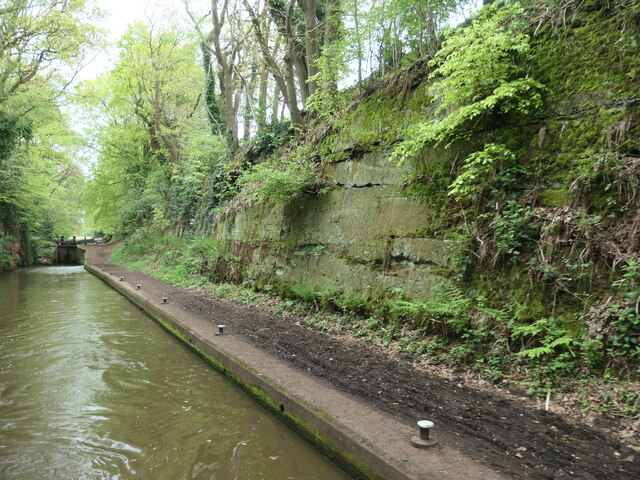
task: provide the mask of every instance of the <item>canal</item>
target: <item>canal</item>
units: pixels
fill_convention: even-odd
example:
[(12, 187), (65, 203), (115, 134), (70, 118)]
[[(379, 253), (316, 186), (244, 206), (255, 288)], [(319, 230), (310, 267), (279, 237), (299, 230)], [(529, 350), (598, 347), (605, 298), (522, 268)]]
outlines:
[(348, 479), (343, 473), (260, 408), (123, 297), (80, 267), (37, 267), (0, 275), (0, 479), (210, 479), (223, 480)]

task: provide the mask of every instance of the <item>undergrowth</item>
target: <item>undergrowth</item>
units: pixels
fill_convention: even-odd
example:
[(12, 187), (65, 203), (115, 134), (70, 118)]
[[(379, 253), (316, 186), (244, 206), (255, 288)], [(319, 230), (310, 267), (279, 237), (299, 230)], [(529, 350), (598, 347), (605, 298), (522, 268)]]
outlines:
[[(543, 397), (551, 392), (576, 390), (578, 377), (585, 393), (591, 383), (606, 380), (616, 392), (628, 383), (626, 378), (635, 376), (630, 365), (637, 365), (637, 337), (640, 333), (636, 308), (640, 298), (640, 267), (636, 262), (626, 266), (624, 278), (613, 285), (619, 294), (599, 314), (616, 318), (606, 323), (608, 330), (595, 336), (588, 331), (574, 331), (566, 327), (566, 318), (550, 316), (529, 321), (530, 311), (516, 301), (494, 309), (490, 299), (480, 294), (470, 296), (452, 281), (442, 283), (432, 300), (418, 300), (406, 297), (401, 289), (382, 291), (369, 288), (359, 292), (350, 291), (318, 290), (300, 285), (289, 286), (276, 282), (261, 282), (257, 291), (255, 282), (245, 281), (239, 276), (241, 259), (228, 253), (215, 239), (208, 237), (181, 237), (157, 234), (151, 230), (139, 230), (137, 234), (127, 239), (114, 251), (112, 262), (179, 286), (194, 287), (247, 305), (257, 305), (275, 314), (295, 316), (314, 328), (347, 335), (409, 355), (416, 361), (443, 365), (449, 368), (471, 370), (490, 382), (515, 381), (525, 386), (530, 395)], [(623, 416), (638, 416), (638, 394), (629, 392), (614, 399), (591, 395), (582, 399), (583, 410), (605, 411)], [(620, 361), (603, 363), (602, 359), (609, 356)]]
[(0, 238), (0, 272), (8, 270), (20, 261), (16, 253), (11, 249), (15, 243), (15, 239), (11, 236), (5, 236)]

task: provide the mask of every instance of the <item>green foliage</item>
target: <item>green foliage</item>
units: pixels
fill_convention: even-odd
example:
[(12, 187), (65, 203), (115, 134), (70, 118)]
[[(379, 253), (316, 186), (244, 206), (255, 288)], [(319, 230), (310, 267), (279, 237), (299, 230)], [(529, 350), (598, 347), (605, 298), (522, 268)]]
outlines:
[(436, 332), (445, 338), (460, 336), (469, 329), (471, 324), (469, 315), (471, 307), (471, 301), (455, 283), (448, 282), (442, 285), (437, 291), (435, 301), (422, 301), (403, 299), (392, 300), (390, 306), (391, 318), (408, 322), (432, 332)]
[(205, 76), (205, 87), (204, 89), (207, 114), (213, 135), (224, 137), (228, 135), (227, 127), (225, 121), (225, 115), (223, 109), (223, 104), (216, 91), (216, 77), (209, 47), (205, 44), (201, 43), (200, 48), (202, 52), (203, 65)]
[(574, 2), (567, 4), (553, 1), (533, 2), (534, 14), (540, 23), (535, 48), (538, 61), (533, 64), (533, 75), (547, 85), (555, 87), (549, 92), (553, 102), (589, 92), (599, 92), (608, 98), (624, 102), (636, 95), (638, 80), (640, 76), (640, 43), (638, 39), (638, 25), (632, 21), (640, 12), (640, 4), (634, 0), (594, 0), (587, 2)]
[[(6, 230), (17, 236), (36, 234), (43, 237), (48, 237), (78, 233), (78, 197), (82, 187), (82, 173), (73, 160), (77, 157), (79, 138), (69, 128), (57, 105), (46, 98), (29, 98), (29, 106), (20, 106), (32, 109), (29, 115), (10, 120), (8, 115), (2, 115), (1, 126), (5, 128), (3, 139), (4, 158), (0, 158), (0, 224), (4, 224)], [(40, 93), (54, 94), (47, 85), (40, 85)], [(16, 106), (26, 99), (11, 98)]]
[(211, 278), (211, 273), (215, 272), (219, 259), (225, 255), (225, 251), (217, 239), (210, 237), (194, 237), (192, 241), (188, 244), (188, 249), (185, 256), (185, 262), (189, 272), (205, 277)]
[(5, 236), (0, 238), (0, 272), (6, 271), (13, 267), (18, 263), (20, 259), (16, 254), (12, 247), (15, 247), (16, 241), (12, 236)]
[(178, 235), (197, 230), (197, 220), (207, 216), (212, 208), (219, 203), (216, 197), (216, 178), (228, 160), (226, 141), (222, 136), (211, 134), (212, 99), (208, 97), (208, 111), (201, 103), (203, 72), (196, 62), (198, 49), (190, 34), (177, 27), (157, 28), (136, 24), (131, 26), (120, 42), (120, 54), (113, 71), (94, 82), (84, 85), (83, 95), (95, 116), (106, 119), (106, 125), (96, 125), (95, 139), (99, 147), (99, 158), (86, 191), (85, 202), (98, 228), (121, 234), (129, 233), (142, 226), (153, 226), (158, 229), (173, 229)]
[(612, 359), (618, 367), (631, 372), (640, 367), (640, 262), (632, 258), (622, 268), (623, 274), (620, 279), (614, 282), (612, 286), (618, 290), (619, 294), (617, 301), (609, 302), (589, 314), (591, 321), (602, 326), (595, 339), (597, 345), (592, 345), (593, 354), (599, 347), (604, 349), (608, 357)]
[(424, 146), (450, 145), (455, 140), (469, 137), (472, 133), (486, 129), (486, 124), (493, 125), (489, 116), (499, 117), (530, 114), (542, 106), (542, 93), (545, 89), (543, 85), (528, 75), (527, 71), (531, 57), (530, 37), (526, 32), (528, 27), (522, 6), (518, 3), (498, 3), (484, 7), (470, 26), (452, 32), (447, 38), (442, 48), (430, 64), (437, 67), (431, 76), (436, 79), (431, 91), (441, 101), (436, 113), (445, 113), (443, 118), (415, 125), (407, 130), (404, 140), (396, 147), (392, 159), (400, 164), (412, 157)]
[(471, 200), (476, 201), (480, 199), (483, 193), (495, 179), (496, 171), (502, 166), (506, 167), (513, 166), (517, 160), (514, 153), (507, 149), (505, 145), (487, 144), (482, 151), (475, 152), (465, 159), (461, 172), (451, 185), (448, 194), (458, 201), (465, 200)]
[(541, 89), (541, 85), (526, 76), (526, 63), (531, 59), (530, 37), (527, 32), (529, 28), (525, 10), (519, 2), (497, 2), (482, 9), (469, 26), (452, 32), (447, 38), (432, 65), (438, 67), (432, 76), (440, 76), (433, 88), (442, 102), (437, 112), (445, 112), (452, 107), (470, 105), (489, 99), (494, 95), (498, 98), (504, 98), (505, 102), (501, 104), (489, 102), (486, 106), (495, 107), (499, 113), (506, 113), (514, 109), (526, 114), (541, 103), (541, 98), (534, 93), (528, 98), (519, 96), (519, 92), (526, 92), (528, 88)]
[(365, 291), (350, 291), (346, 292), (327, 290), (318, 291), (303, 285), (294, 285), (289, 291), (285, 289), (284, 294), (311, 303), (321, 308), (361, 317), (370, 317), (363, 328), (367, 331), (377, 324), (389, 329), (393, 325), (408, 325), (422, 332), (436, 333), (447, 339), (459, 338), (471, 328), (471, 320), (472, 300), (464, 294), (462, 290), (451, 282), (446, 282), (439, 288), (435, 299), (431, 301), (406, 298), (400, 289), (392, 291), (380, 291), (369, 288)]
[(555, 352), (554, 356), (543, 358), (530, 360), (529, 369), (529, 374), (523, 384), (528, 385), (527, 394), (542, 397), (557, 389), (562, 388), (564, 381), (572, 375), (576, 375), (576, 358), (569, 352), (559, 353)]
[(81, 172), (73, 162), (78, 156), (78, 138), (69, 128), (65, 116), (58, 106), (66, 100), (64, 96), (69, 80), (65, 74), (79, 62), (86, 47), (96, 40), (96, 27), (91, 24), (94, 14), (83, 0), (30, 2), (18, 0), (7, 0), (0, 8), (0, 30), (2, 39), (0, 43), (0, 230), (15, 237), (22, 263), (34, 260), (32, 236), (47, 236), (76, 233), (80, 219), (77, 210), (77, 193), (81, 185)]
[(40, 75), (49, 70), (50, 80), (64, 82), (61, 78), (54, 79), (55, 75), (51, 71), (64, 66), (76, 67), (76, 62), (82, 58), (85, 48), (96, 41), (97, 30), (93, 22), (96, 14), (84, 0), (73, 0), (61, 1), (47, 0), (36, 2), (30, 2), (22, 0), (5, 0), (1, 6), (0, 27), (2, 38), (0, 45), (0, 107), (5, 108), (7, 104), (28, 93), (32, 85), (41, 79)]
[[(365, 62), (372, 55), (379, 55), (379, 68), (383, 73), (389, 68), (396, 68), (415, 58), (434, 55), (439, 46), (439, 35), (452, 14), (468, 6), (471, 2), (463, 0), (435, 0), (428, 2), (417, 2), (409, 0), (397, 0), (390, 2), (371, 2), (371, 9), (366, 9), (367, 2), (351, 0), (345, 9), (347, 13), (353, 11), (360, 12), (360, 22), (357, 29), (350, 29), (347, 33), (352, 56)], [(366, 49), (373, 49), (369, 53)]]
[(140, 271), (173, 284), (185, 286), (197, 285), (211, 287), (211, 282), (222, 282), (233, 281), (237, 282), (241, 279), (240, 258), (225, 250), (217, 239), (207, 236), (185, 236), (181, 237), (174, 234), (164, 234), (153, 228), (147, 227), (142, 227), (126, 238), (113, 252), (112, 261), (116, 264)]
[(265, 155), (282, 146), (285, 142), (291, 138), (293, 131), (291, 121), (285, 118), (284, 120), (273, 122), (261, 129), (256, 136), (251, 147), (251, 152), (254, 154), (260, 154)]
[(484, 216), (492, 217), (490, 228), (493, 232), (496, 252), (497, 256), (505, 256), (514, 260), (521, 254), (524, 249), (533, 244), (538, 232), (538, 226), (532, 220), (534, 214), (530, 207), (523, 206), (514, 201), (508, 201), (499, 213)]
[[(344, 145), (360, 145), (364, 148), (374, 148), (391, 146), (397, 143), (403, 129), (407, 126), (419, 121), (423, 121), (425, 117), (425, 108), (432, 102), (432, 98), (428, 95), (425, 85), (421, 85), (414, 91), (408, 92), (401, 88), (383, 88), (358, 103), (353, 110), (343, 114), (342, 118), (337, 123), (339, 128), (331, 132), (322, 143), (323, 150), (330, 154), (334, 152), (340, 152)], [(412, 80), (410, 75), (405, 82)]]
[(266, 161), (254, 166), (243, 174), (238, 181), (239, 185), (244, 188), (244, 194), (258, 204), (273, 203), (286, 203), (301, 195), (322, 192), (326, 184), (320, 169), (320, 165), (314, 162), (309, 145), (303, 145), (287, 157), (279, 158), (272, 157)]
[(227, 152), (221, 137), (209, 135), (207, 131), (192, 127), (185, 131), (188, 137), (185, 141), (185, 157), (182, 164), (173, 168), (173, 172), (169, 182), (166, 208), (171, 227), (178, 232), (194, 232), (204, 220), (210, 208), (218, 205), (221, 201), (217, 190), (222, 170), (227, 158)]
[(308, 98), (305, 105), (307, 110), (311, 112), (318, 118), (325, 121), (334, 119), (345, 111), (348, 104), (348, 100), (345, 93), (338, 91), (337, 86), (340, 80), (342, 80), (348, 71), (348, 67), (345, 56), (346, 52), (346, 46), (345, 37), (342, 38), (326, 46), (317, 62), (318, 73), (308, 80), (317, 83), (317, 89), (315, 93)]
[(9, 156), (10, 156), (21, 140), (29, 140), (33, 134), (33, 124), (28, 118), (20, 117), (16, 117), (0, 111), (0, 167)]
[(576, 341), (567, 332), (558, 326), (554, 318), (543, 318), (531, 324), (525, 325), (517, 325), (513, 327), (511, 337), (513, 341), (520, 341), (523, 345), (527, 347), (518, 352), (517, 355), (532, 359), (555, 353), (559, 350), (568, 348)]

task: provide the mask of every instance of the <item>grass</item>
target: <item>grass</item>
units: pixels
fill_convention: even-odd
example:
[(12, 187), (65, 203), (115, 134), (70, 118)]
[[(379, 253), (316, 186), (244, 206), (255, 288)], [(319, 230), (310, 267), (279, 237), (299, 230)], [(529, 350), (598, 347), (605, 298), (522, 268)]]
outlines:
[[(112, 256), (113, 263), (135, 270), (174, 285), (199, 289), (244, 305), (256, 306), (270, 313), (294, 318), (314, 329), (358, 339), (384, 349), (390, 353), (412, 355), (414, 363), (427, 365), (440, 373), (456, 376), (459, 372), (491, 382), (515, 383), (526, 388), (533, 398), (544, 398), (548, 391), (573, 399), (572, 409), (585, 415), (604, 413), (630, 419), (638, 418), (638, 388), (637, 383), (605, 374), (604, 378), (577, 367), (573, 353), (560, 344), (557, 352), (534, 358), (514, 354), (523, 349), (533, 350), (539, 341), (551, 342), (542, 336), (537, 340), (533, 335), (554, 334), (548, 339), (562, 338), (563, 332), (551, 319), (535, 327), (536, 332), (522, 332), (518, 326), (499, 332), (495, 328), (508, 322), (508, 312), (492, 310), (467, 297), (454, 286), (443, 287), (440, 297), (430, 302), (405, 299), (400, 290), (387, 293), (318, 291), (300, 286), (292, 288), (277, 284), (263, 283), (259, 292), (250, 282), (238, 284), (228, 281), (226, 273), (219, 267), (238, 268), (238, 261), (212, 239), (174, 237), (149, 234), (130, 238), (119, 245)], [(521, 336), (513, 337), (515, 331)], [(514, 351), (514, 342), (519, 345)]]

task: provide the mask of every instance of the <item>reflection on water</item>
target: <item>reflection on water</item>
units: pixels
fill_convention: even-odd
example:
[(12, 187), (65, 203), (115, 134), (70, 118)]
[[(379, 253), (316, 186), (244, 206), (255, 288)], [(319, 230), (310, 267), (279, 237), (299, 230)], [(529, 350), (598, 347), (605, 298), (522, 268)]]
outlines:
[(215, 479), (219, 480), (344, 479), (345, 475), (283, 427), (181, 345), (125, 299), (79, 267), (41, 267), (0, 275), (0, 479)]

